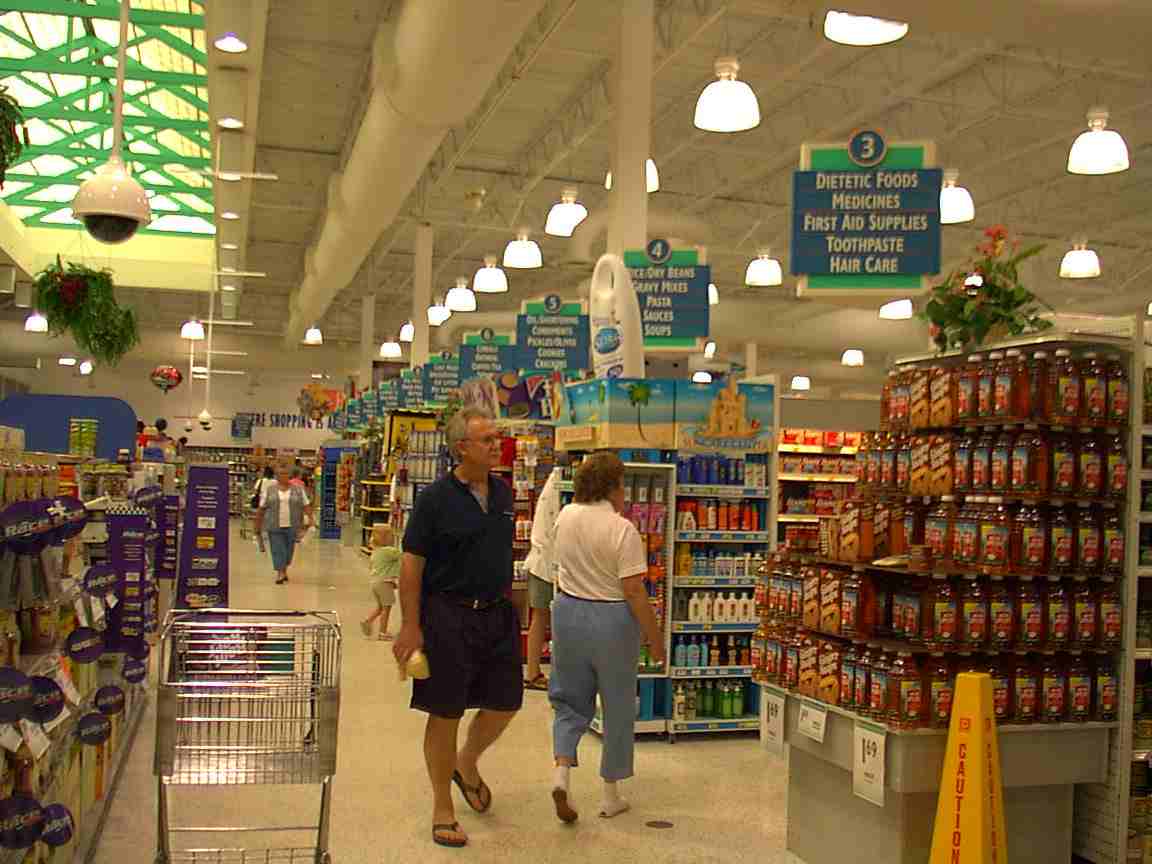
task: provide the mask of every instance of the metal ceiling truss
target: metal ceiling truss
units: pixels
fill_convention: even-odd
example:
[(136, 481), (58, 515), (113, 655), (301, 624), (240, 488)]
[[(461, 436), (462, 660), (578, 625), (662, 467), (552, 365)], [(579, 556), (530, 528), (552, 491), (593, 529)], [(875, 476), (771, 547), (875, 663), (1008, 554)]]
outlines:
[[(118, 2), (77, 3), (70, 0), (6, 0), (0, 18), (0, 43), (20, 50), (20, 56), (0, 57), (0, 82), (19, 92), (32, 141), (9, 171), (8, 183), (0, 196), (21, 215), (25, 224), (39, 226), (73, 225), (70, 210), (75, 187), (109, 157), (113, 112), (117, 44), (103, 39), (93, 21), (115, 21), (120, 13)], [(132, 9), (125, 101), (125, 159), (153, 196), (154, 218), (173, 215), (203, 219), (208, 227), (212, 222), (211, 141), (208, 117), (206, 55), (203, 46), (204, 15), (200, 0), (182, 0), (188, 12), (143, 8)], [(160, 229), (157, 233), (207, 233), (209, 227), (189, 232)], [(84, 86), (69, 90), (81, 78)]]

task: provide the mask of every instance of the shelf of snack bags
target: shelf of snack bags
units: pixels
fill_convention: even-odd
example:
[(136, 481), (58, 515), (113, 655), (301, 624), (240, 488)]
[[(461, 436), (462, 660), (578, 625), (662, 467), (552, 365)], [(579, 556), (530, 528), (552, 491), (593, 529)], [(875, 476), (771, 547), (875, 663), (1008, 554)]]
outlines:
[(824, 519), (835, 514), (844, 500), (852, 496), (858, 477), (858, 463), (856, 457), (861, 439), (860, 431), (783, 428), (779, 434), (779, 486), (778, 541), (790, 548), (815, 551), (818, 545), (819, 523)]

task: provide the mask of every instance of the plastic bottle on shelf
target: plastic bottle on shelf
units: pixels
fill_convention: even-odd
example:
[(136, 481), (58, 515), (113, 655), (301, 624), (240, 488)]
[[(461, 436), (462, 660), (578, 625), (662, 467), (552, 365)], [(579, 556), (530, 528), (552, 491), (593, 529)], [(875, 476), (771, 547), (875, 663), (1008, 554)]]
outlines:
[(861, 609), (861, 581), (858, 573), (852, 572), (844, 577), (841, 582), (840, 613), (841, 635), (847, 638), (854, 638), (863, 635), (861, 627), (860, 615)]
[(1049, 369), (1048, 407), (1048, 418), (1053, 424), (1073, 424), (1080, 418), (1083, 392), (1080, 372), (1068, 349), (1058, 349), (1055, 353), (1055, 358)]
[(880, 400), (880, 427), (883, 431), (891, 427), (892, 400), (895, 383), (895, 378), (896, 374), (895, 370), (889, 370), (881, 389)]
[(1096, 660), (1093, 687), (1094, 697), (1094, 719), (1099, 721), (1108, 722), (1115, 721), (1118, 716), (1118, 705), (1117, 701), (1118, 685), (1112, 658), (1106, 654), (1098, 654)]
[(990, 660), (988, 664), (988, 671), (991, 677), (994, 716), (997, 723), (1005, 723), (1011, 719), (1013, 706), (1012, 692), (1013, 666), (1011, 658), (1005, 654)]
[(959, 371), (956, 384), (956, 420), (962, 423), (973, 420), (979, 416), (979, 401), (978, 397), (979, 379), (979, 372), (983, 359), (982, 355), (974, 354), (968, 356), (966, 364)]
[(912, 435), (902, 434), (896, 438), (895, 461), (895, 475), (892, 489), (899, 492), (906, 492), (909, 488), (911, 469)]
[(993, 649), (1008, 649), (1013, 644), (1017, 629), (1016, 614), (1016, 605), (1012, 590), (1007, 586), (1002, 575), (992, 575), (988, 594), (989, 610), (989, 640)]
[(1087, 502), (1079, 502), (1076, 529), (1076, 554), (1077, 571), (1082, 574), (1095, 574), (1102, 568), (1103, 542), (1102, 524), (1098, 514)]
[(996, 438), (994, 431), (985, 429), (977, 438), (972, 450), (970, 487), (973, 492), (986, 492), (990, 489), (991, 475), (991, 454)]
[(673, 716), (676, 721), (687, 721), (687, 701), (684, 684), (677, 684), (674, 689), (673, 702)]
[(1066, 720), (1068, 713), (1068, 675), (1066, 665), (1054, 652), (1044, 652), (1041, 661), (1040, 684), (1041, 703), (1040, 720), (1047, 723), (1058, 723)]
[(1071, 510), (1063, 505), (1063, 501), (1053, 500), (1050, 513), (1049, 534), (1050, 539), (1048, 561), (1048, 569), (1054, 573), (1067, 573), (1072, 571), (1075, 565), (1075, 525)]
[(1105, 503), (1104, 508), (1102, 526), (1102, 564), (1104, 575), (1113, 576), (1118, 576), (1123, 573), (1125, 552), (1125, 535), (1123, 521), (1112, 503)]
[(1067, 669), (1067, 686), (1068, 696), (1067, 719), (1076, 722), (1085, 722), (1091, 719), (1092, 713), (1092, 690), (1093, 680), (1091, 670), (1083, 655), (1074, 655), (1069, 662)]
[(1037, 584), (1029, 577), (1024, 577), (1020, 581), (1017, 593), (1017, 633), (1014, 641), (1018, 649), (1035, 649), (1044, 643), (1046, 636), (1044, 598)]
[(924, 692), (924, 680), (918, 664), (910, 651), (900, 651), (888, 670), (888, 683), (889, 689), (886, 721), (895, 727), (904, 729), (917, 728), (922, 725), (925, 705)]
[(965, 577), (964, 588), (960, 597), (960, 624), (959, 643), (969, 647), (983, 647), (988, 640), (988, 599), (983, 588), (975, 574), (969, 574)]
[(981, 554), (981, 528), (987, 502), (987, 496), (975, 495), (968, 497), (962, 510), (956, 519), (954, 550), (958, 550), (958, 555), (954, 552), (954, 558), (961, 566), (970, 567), (979, 565)]
[(716, 667), (723, 665), (722, 661), (721, 650), (718, 637), (714, 635), (711, 639), (708, 651), (708, 659), (707, 666)]
[(1016, 374), (1020, 353), (1019, 349), (1009, 349), (998, 362), (994, 371), (992, 402), (992, 416), (998, 419), (1015, 419), (1017, 402), (1016, 391), (1017, 385)]
[(1048, 492), (1049, 451), (1048, 440), (1045, 434), (1039, 430), (1026, 430), (1019, 434), (1013, 445), (1010, 475), (1010, 486), (1014, 492), (1033, 492), (1043, 494)]
[(1127, 369), (1119, 354), (1109, 354), (1107, 358), (1105, 371), (1106, 379), (1106, 398), (1107, 402), (1106, 413), (1107, 421), (1111, 424), (1127, 424), (1130, 404), (1130, 394)]
[(872, 658), (870, 665), (871, 677), (870, 687), (869, 716), (882, 722), (886, 720), (888, 707), (889, 683), (889, 664), (881, 648), (877, 645), (869, 645)]
[(1045, 599), (1047, 640), (1046, 644), (1054, 650), (1067, 648), (1071, 642), (1073, 628), (1071, 599), (1068, 591), (1062, 580), (1057, 577), (1051, 577)]
[(1101, 586), (1098, 598), (1099, 631), (1100, 635), (1099, 643), (1102, 648), (1116, 649), (1122, 646), (1123, 630), (1123, 612), (1121, 602), (1121, 595), (1116, 582), (1112, 577), (1104, 577), (1101, 581)]
[(744, 605), (742, 600), (738, 598), (736, 592), (730, 591), (726, 603), (725, 620), (730, 623), (745, 623), (749, 620), (744, 615)]
[(1077, 480), (1078, 454), (1077, 442), (1073, 436), (1064, 432), (1055, 432), (1051, 438), (1051, 463), (1050, 478), (1052, 495), (1073, 495), (1078, 491), (1079, 485)]
[(685, 643), (683, 637), (677, 637), (674, 639), (673, 662), (673, 666), (682, 667), (686, 666), (686, 658), (687, 648)]
[(697, 636), (691, 636), (686, 643), (685, 654), (685, 666), (690, 667), (695, 667), (699, 665), (699, 646)]
[(1017, 574), (1037, 574), (1043, 572), (1046, 565), (1049, 542), (1047, 520), (1037, 505), (1024, 502), (1012, 523), (1012, 538), (1010, 544), (1010, 570)]
[(1032, 353), (1027, 365), (1028, 388), (1025, 395), (1027, 409), (1024, 417), (1036, 421), (1048, 420), (1047, 400), (1049, 384), (1049, 354), (1045, 351), (1037, 351)]
[(700, 592), (695, 591), (691, 593), (688, 605), (688, 622), (693, 623), (699, 623), (701, 620), (701, 601)]
[(858, 713), (866, 715), (870, 704), (872, 659), (865, 645), (861, 644), (856, 647), (855, 658), (855, 672), (853, 705)]
[(932, 576), (932, 585), (929, 591), (929, 625), (932, 633), (924, 635), (934, 645), (941, 648), (951, 648), (958, 643), (958, 604), (955, 590), (945, 574), (935, 573)]
[(946, 657), (940, 653), (934, 653), (930, 656), (927, 671), (927, 677), (929, 716), (929, 724), (938, 728), (946, 728), (949, 724), (954, 695), (955, 680)]
[(1128, 482), (1128, 461), (1126, 448), (1123, 436), (1118, 433), (1107, 435), (1104, 443), (1105, 455), (1105, 465), (1104, 494), (1116, 498), (1123, 498), (1126, 494)]
[(984, 572), (1004, 572), (1007, 568), (1010, 543), (1011, 521), (1002, 496), (990, 496), (980, 519), (979, 562)]
[(972, 484), (972, 457), (978, 438), (978, 432), (973, 430), (966, 433), (960, 434), (954, 439), (953, 458), (953, 490), (958, 493), (971, 492)]
[(696, 684), (694, 682), (687, 685), (686, 690), (686, 707), (685, 716), (688, 721), (695, 721), (698, 717), (698, 693)]
[(899, 436), (890, 434), (885, 437), (882, 447), (881, 456), (879, 486), (881, 490), (890, 491), (896, 489), (896, 456), (899, 445)]
[(1096, 435), (1083, 435), (1080, 440), (1078, 467), (1078, 495), (1089, 497), (1099, 497), (1104, 494), (1105, 471), (1104, 466), (1104, 448), (1102, 443)]
[(1012, 662), (1013, 722), (1018, 723), (1032, 723), (1038, 719), (1041, 683), (1036, 667), (1025, 653), (1017, 651)]
[(1100, 361), (1097, 352), (1087, 352), (1083, 355), (1080, 365), (1082, 388), (1082, 404), (1081, 415), (1084, 420), (1091, 423), (1101, 424), (1107, 419), (1107, 381), (1104, 364)]
[(996, 373), (1000, 363), (1004, 358), (1003, 352), (993, 351), (980, 366), (977, 395), (977, 416), (982, 419), (991, 418), (995, 415), (993, 410)]
[(742, 682), (736, 681), (732, 683), (732, 703), (731, 718), (736, 719), (744, 718), (745, 713), (745, 690)]
[(1016, 437), (1010, 429), (1005, 429), (995, 438), (991, 451), (990, 462), (989, 489), (994, 492), (1001, 492), (1008, 491), (1011, 485), (1011, 477), (1013, 454), (1016, 441)]
[(852, 708), (855, 704), (855, 680), (857, 657), (854, 651), (849, 646), (843, 653), (841, 661), (838, 697), (838, 704), (844, 708)]
[(935, 560), (945, 560), (950, 559), (953, 547), (952, 534), (955, 529), (958, 518), (954, 495), (942, 495), (938, 505), (926, 514), (924, 522), (924, 540)]
[(1073, 641), (1078, 647), (1089, 648), (1094, 647), (1099, 640), (1099, 599), (1088, 580), (1082, 577), (1076, 577), (1072, 599), (1073, 617)]

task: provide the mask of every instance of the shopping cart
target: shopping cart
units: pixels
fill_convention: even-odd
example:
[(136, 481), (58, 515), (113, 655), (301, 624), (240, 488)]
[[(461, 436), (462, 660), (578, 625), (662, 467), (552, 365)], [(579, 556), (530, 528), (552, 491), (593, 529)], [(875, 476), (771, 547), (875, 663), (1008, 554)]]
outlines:
[[(335, 612), (282, 612), (222, 609), (176, 610), (168, 615), (161, 636), (159, 688), (157, 706), (155, 768), (158, 796), (157, 864), (328, 864), (331, 781), (336, 767), (339, 704), (340, 626)], [(170, 826), (170, 791), (177, 786), (234, 786), (252, 784), (320, 784), (319, 821), (310, 825), (243, 826)], [(255, 832), (308, 832), (316, 843), (270, 848), (175, 848), (174, 835), (212, 835), (232, 837)]]

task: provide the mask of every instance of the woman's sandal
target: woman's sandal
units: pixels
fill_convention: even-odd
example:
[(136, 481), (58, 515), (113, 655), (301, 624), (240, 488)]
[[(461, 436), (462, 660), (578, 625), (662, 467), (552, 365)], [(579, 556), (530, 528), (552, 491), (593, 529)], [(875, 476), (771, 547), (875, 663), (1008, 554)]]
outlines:
[(432, 827), (432, 838), (435, 844), (446, 847), (453, 848), (461, 848), (467, 845), (467, 837), (463, 836), (456, 838), (450, 838), (443, 835), (450, 833), (460, 835), (464, 835), (458, 822), (446, 823), (434, 824)]
[(557, 817), (561, 821), (568, 825), (578, 820), (578, 813), (572, 806), (568, 799), (568, 794), (567, 790), (557, 787), (552, 790), (552, 797)]
[(459, 771), (454, 771), (452, 781), (457, 785), (469, 806), (477, 813), (485, 813), (490, 809), (492, 801), (491, 791), (482, 778), (476, 786), (471, 786), (465, 782)]
[(537, 691), (549, 691), (549, 682), (547, 677), (542, 673), (531, 679), (525, 679), (524, 684), (525, 689)]

